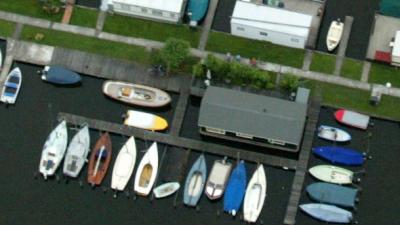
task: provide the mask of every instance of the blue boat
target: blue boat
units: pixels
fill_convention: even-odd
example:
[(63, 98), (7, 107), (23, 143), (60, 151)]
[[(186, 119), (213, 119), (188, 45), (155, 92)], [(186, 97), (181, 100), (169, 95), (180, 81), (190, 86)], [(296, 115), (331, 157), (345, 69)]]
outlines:
[(352, 213), (348, 211), (332, 205), (323, 204), (311, 203), (309, 204), (304, 204), (300, 205), (300, 208), (305, 212), (311, 216), (322, 221), (334, 223), (349, 223), (352, 221), (353, 217)]
[(207, 12), (209, 3), (209, 0), (189, 0), (187, 10), (187, 14), (189, 15), (190, 21), (189, 25), (194, 27), (198, 25), (199, 21), (200, 21), (203, 19)]
[(232, 172), (231, 176), (230, 177), (225, 191), (224, 200), (224, 211), (235, 216), (237, 212), (238, 212), (240, 208), (246, 191), (247, 179), (246, 170), (244, 161), (240, 161), (240, 162)]
[(319, 182), (308, 185), (306, 188), (306, 190), (312, 200), (323, 203), (331, 204), (343, 207), (354, 208), (355, 206), (356, 198), (358, 190), (356, 189), (323, 182)]
[(321, 147), (317, 147), (313, 148), (313, 153), (320, 157), (329, 161), (334, 164), (339, 164), (351, 166), (358, 166), (363, 164), (364, 162), (364, 155), (361, 153), (355, 150), (347, 148), (334, 146), (319, 146)]
[(62, 85), (69, 85), (79, 83), (81, 80), (81, 76), (78, 74), (70, 70), (57, 66), (46, 66), (42, 72), (42, 77), (41, 75), (42, 80), (52, 83)]
[(196, 206), (203, 192), (207, 176), (207, 171), (205, 158), (203, 153), (196, 161), (191, 168), (187, 176), (185, 184), (184, 193), (184, 197), (183, 201), (185, 205), (192, 206)]

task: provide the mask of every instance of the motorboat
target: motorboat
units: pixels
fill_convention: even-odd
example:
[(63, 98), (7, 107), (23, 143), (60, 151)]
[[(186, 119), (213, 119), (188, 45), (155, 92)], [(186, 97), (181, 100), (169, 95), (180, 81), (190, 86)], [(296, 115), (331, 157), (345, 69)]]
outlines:
[(67, 149), (65, 157), (63, 171), (64, 175), (71, 177), (76, 178), (82, 169), (85, 163), (88, 161), (87, 158), (90, 151), (90, 140), (89, 129), (86, 123), (75, 135), (72, 139)]
[(325, 203), (339, 206), (341, 207), (354, 208), (357, 201), (357, 195), (358, 191), (356, 188), (352, 188), (334, 184), (322, 182), (318, 182), (310, 184), (306, 188), (306, 190), (311, 199), (320, 203)]
[(154, 131), (165, 130), (168, 126), (168, 124), (166, 120), (156, 115), (148, 113), (132, 110), (128, 110), (126, 114), (126, 117), (124, 121), (124, 125), (126, 125), (149, 130)]
[(89, 162), (87, 179), (88, 183), (93, 186), (100, 185), (104, 178), (106, 174), (110, 164), (112, 152), (112, 146), (110, 137), (108, 133), (106, 132), (99, 138), (94, 147), (91, 153)]
[(201, 154), (196, 161), (192, 166), (186, 178), (185, 186), (184, 191), (184, 197), (183, 202), (185, 205), (195, 207), (198, 203), (202, 195), (206, 180), (207, 175), (207, 171), (205, 158), (204, 154)]
[(221, 160), (216, 160), (213, 165), (205, 187), (205, 192), (207, 196), (210, 200), (215, 200), (220, 198), (223, 194), (232, 168), (232, 164), (228, 162), (227, 161), (227, 157), (223, 157), (225, 158)]
[(135, 137), (131, 136), (122, 147), (118, 154), (113, 168), (111, 184), (111, 188), (117, 191), (123, 191), (125, 188), (133, 172), (136, 160), (137, 151), (136, 146)]
[(81, 76), (78, 74), (68, 69), (58, 66), (45, 66), (43, 70), (41, 72), (41, 79), (44, 81), (55, 84), (60, 85), (70, 85), (78, 83), (81, 81)]
[(339, 122), (344, 124), (350, 126), (365, 130), (368, 128), (370, 117), (367, 115), (362, 114), (357, 112), (352, 111), (343, 109), (338, 109), (334, 114), (335, 119)]
[(153, 189), (154, 196), (157, 198), (163, 198), (171, 195), (175, 193), (180, 188), (180, 184), (177, 182), (168, 182), (163, 184), (162, 184)]
[(17, 67), (16, 67), (9, 73), (5, 80), (2, 90), (1, 94), (0, 101), (5, 103), (8, 104), (15, 104), (16, 101), (21, 88), (22, 80), (22, 74), (19, 68)]
[(187, 14), (190, 20), (189, 25), (193, 27), (194, 27), (198, 26), (199, 22), (204, 18), (208, 10), (209, 0), (189, 0), (187, 10)]
[(158, 143), (154, 142), (147, 151), (144, 155), (140, 162), (136, 172), (134, 186), (134, 191), (139, 195), (143, 196), (147, 196), (150, 192), (155, 182), (157, 176), (158, 170), (159, 159), (158, 158), (158, 149), (157, 144)]
[(343, 30), (344, 26), (344, 24), (338, 19), (339, 20), (332, 21), (329, 28), (326, 40), (327, 47), (328, 51), (333, 51), (338, 45), (342, 37)]
[(321, 125), (318, 129), (318, 137), (331, 141), (338, 142), (346, 142), (351, 140), (351, 137), (349, 133), (341, 129), (329, 126), (323, 125)]

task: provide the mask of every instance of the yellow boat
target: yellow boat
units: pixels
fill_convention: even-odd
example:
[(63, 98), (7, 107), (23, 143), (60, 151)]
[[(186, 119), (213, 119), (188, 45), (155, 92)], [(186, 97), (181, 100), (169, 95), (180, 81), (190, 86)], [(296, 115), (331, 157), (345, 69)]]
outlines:
[(141, 112), (140, 111), (128, 110), (126, 114), (126, 117), (124, 123), (126, 125), (135, 127), (149, 130), (154, 131), (165, 130), (168, 126), (168, 122), (163, 118), (153, 114)]

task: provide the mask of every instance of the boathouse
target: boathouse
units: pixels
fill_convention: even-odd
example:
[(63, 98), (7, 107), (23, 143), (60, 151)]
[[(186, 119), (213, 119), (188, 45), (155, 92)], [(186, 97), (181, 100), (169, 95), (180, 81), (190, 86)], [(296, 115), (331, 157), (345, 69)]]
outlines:
[(302, 103), (276, 98), (217, 87), (209, 86), (207, 89), (201, 102), (198, 124), (200, 134), (251, 144), (287, 151), (296, 152), (300, 149), (306, 119), (307, 107), (308, 103)]
[(126, 15), (131, 16), (150, 19), (156, 20), (173, 23), (177, 23), (181, 20), (184, 10), (186, 0), (109, 0), (109, 8), (114, 12)]
[(309, 35), (312, 23), (312, 16), (305, 14), (289, 11), (285, 9), (259, 4), (253, 3), (249, 1), (245, 1), (237, 0), (234, 9), (230, 22), (231, 26), (231, 34), (247, 38), (268, 41), (277, 44), (297, 48), (305, 48)]

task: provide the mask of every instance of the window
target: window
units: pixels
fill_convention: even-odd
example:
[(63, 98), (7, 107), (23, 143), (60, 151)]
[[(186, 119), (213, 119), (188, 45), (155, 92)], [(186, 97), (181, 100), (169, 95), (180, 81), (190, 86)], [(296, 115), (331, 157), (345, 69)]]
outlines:
[(220, 134), (225, 134), (225, 131), (221, 129), (215, 128), (206, 127), (206, 131), (208, 132)]
[(268, 142), (272, 144), (279, 145), (285, 146), (284, 145), (286, 144), (284, 142), (271, 139), (268, 139)]
[(253, 136), (246, 134), (237, 132), (236, 135), (238, 137), (246, 138), (249, 139), (253, 139)]
[(152, 14), (158, 16), (162, 16), (162, 11), (158, 10), (152, 10)]
[(264, 32), (260, 32), (260, 35), (264, 36), (268, 36), (268, 33)]
[(141, 8), (141, 12), (147, 14), (148, 12), (147, 8)]
[(237, 30), (241, 31), (245, 31), (246, 30), (242, 27), (237, 27)]
[(291, 38), (291, 41), (297, 43), (299, 43), (299, 39), (295, 38)]
[(173, 18), (177, 17), (175, 15), (177, 14), (173, 13), (170, 13), (170, 17)]
[(121, 4), (121, 6), (122, 10), (127, 11), (131, 10), (130, 9), (130, 6), (126, 4)]

